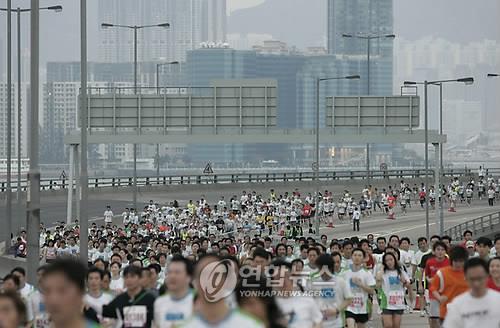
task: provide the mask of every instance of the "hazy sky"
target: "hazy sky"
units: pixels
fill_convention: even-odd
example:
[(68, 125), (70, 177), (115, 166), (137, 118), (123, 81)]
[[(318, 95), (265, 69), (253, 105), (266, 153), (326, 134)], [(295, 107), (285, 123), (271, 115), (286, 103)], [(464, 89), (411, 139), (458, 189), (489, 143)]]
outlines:
[[(468, 43), (473, 40), (498, 38), (499, 30), (498, 22), (500, 15), (499, 0), (394, 0), (395, 33), (400, 37), (412, 40), (431, 35), (448, 39), (454, 42)], [(228, 10), (232, 11), (229, 21), (229, 34), (244, 30), (260, 33), (271, 34), (275, 37), (300, 47), (319, 44), (325, 41), (326, 15), (323, 11), (327, 0), (228, 0)], [(60, 4), (64, 6), (64, 11), (58, 14), (46, 12), (41, 15), (41, 62), (77, 60), (79, 56), (79, 0), (40, 0), (41, 6)], [(97, 60), (98, 33), (97, 8), (98, 0), (88, 0), (89, 60)], [(0, 12), (0, 38), (5, 44), (5, 14)], [(27, 28), (30, 14), (23, 15), (24, 22), (23, 36), (25, 45), (28, 39)], [(28, 0), (13, 0), (14, 8), (18, 5), (25, 6), (30, 5)], [(266, 17), (275, 17), (280, 19), (262, 19), (264, 10), (268, 8), (272, 11), (266, 13)], [(0, 0), (0, 6), (5, 7), (7, 0)]]
[(230, 0), (227, 2), (228, 6), (228, 11), (232, 12), (234, 10), (246, 8), (254, 6), (264, 2), (266, 0)]

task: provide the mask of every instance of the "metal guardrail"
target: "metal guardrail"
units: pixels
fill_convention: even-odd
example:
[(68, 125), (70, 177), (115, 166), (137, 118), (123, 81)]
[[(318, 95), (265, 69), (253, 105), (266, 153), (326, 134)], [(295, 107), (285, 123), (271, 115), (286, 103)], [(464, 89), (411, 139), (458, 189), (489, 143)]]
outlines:
[[(301, 172), (292, 171), (290, 172), (260, 173), (236, 173), (204, 175), (171, 175), (156, 177), (137, 177), (137, 186), (182, 185), (211, 184), (246, 183), (287, 182), (301, 182), (314, 181), (314, 171)], [(409, 169), (407, 170), (389, 170), (385, 171), (375, 170), (369, 172), (369, 177), (373, 179), (389, 179), (422, 178), (425, 176), (425, 169)], [(324, 182), (331, 181), (348, 180), (362, 180), (367, 178), (367, 171), (321, 171), (319, 174), (319, 179)], [(89, 188), (112, 188), (129, 187), (133, 186), (133, 177), (114, 177), (112, 178), (89, 178)], [(68, 189), (68, 180), (56, 179), (41, 179), (41, 191)], [(475, 173), (470, 169), (446, 169), (443, 173), (443, 177), (457, 177), (470, 176)], [(489, 169), (488, 174), (500, 175), (500, 169)], [(6, 192), (6, 182), (0, 182), (0, 192)], [(21, 184), (22, 191), (26, 191), (27, 187), (27, 181), (22, 179)], [(17, 181), (12, 181), (12, 191), (17, 191)], [(434, 171), (429, 169), (429, 176), (433, 177)]]
[(478, 236), (497, 231), (500, 231), (500, 212), (496, 212), (494, 213), (488, 214), (452, 227), (446, 230), (445, 230), (444, 234), (450, 236), (453, 240), (457, 241), (462, 240), (464, 231), (469, 230), (473, 232), (473, 236)]

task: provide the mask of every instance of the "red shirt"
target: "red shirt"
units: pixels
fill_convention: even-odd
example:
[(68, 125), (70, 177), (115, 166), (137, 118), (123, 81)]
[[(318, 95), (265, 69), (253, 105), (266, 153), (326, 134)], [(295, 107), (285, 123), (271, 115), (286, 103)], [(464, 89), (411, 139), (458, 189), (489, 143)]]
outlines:
[[(430, 258), (432, 259), (427, 260), (424, 272), (426, 279), (430, 282), (439, 269), (450, 265), (449, 259), (445, 257), (443, 261), (438, 261), (436, 257)], [(431, 292), (430, 295), (430, 299), (434, 299)]]
[(396, 199), (395, 197), (391, 195), (391, 196), (388, 197), (388, 204), (390, 208), (393, 208), (395, 205)]
[(488, 280), (487, 287), (493, 290), (500, 292), (500, 286), (497, 286), (491, 277), (489, 277)]
[(309, 204), (305, 204), (307, 205), (304, 205), (303, 210), (303, 216), (308, 217), (310, 216), (312, 208)]
[(368, 259), (365, 259), (365, 268), (368, 270), (374, 269), (373, 268), (375, 264), (374, 257), (372, 255), (368, 255)]

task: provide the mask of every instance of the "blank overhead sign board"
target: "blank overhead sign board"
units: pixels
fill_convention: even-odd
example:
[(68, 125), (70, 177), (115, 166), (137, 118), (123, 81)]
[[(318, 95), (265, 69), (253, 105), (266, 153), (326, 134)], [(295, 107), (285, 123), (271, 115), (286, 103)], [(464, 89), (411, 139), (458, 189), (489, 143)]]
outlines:
[(225, 132), (237, 133), (241, 131), (256, 129), (265, 129), (276, 126), (277, 104), (277, 93), (275, 84), (258, 86), (217, 86), (201, 88), (187, 88), (186, 92), (157, 94), (122, 94), (113, 92), (89, 95), (89, 125), (90, 131), (96, 130), (101, 132), (107, 130), (113, 133), (124, 131), (134, 131), (138, 134), (154, 131), (167, 134), (169, 130), (187, 129), (191, 134), (210, 130), (215, 134)]
[(411, 131), (415, 128), (419, 126), (419, 106), (420, 100), (418, 96), (405, 96), (373, 97), (333, 97), (327, 98), (326, 121), (326, 126), (332, 129), (335, 133), (350, 132), (356, 131), (358, 133), (379, 131), (383, 133), (407, 130)]

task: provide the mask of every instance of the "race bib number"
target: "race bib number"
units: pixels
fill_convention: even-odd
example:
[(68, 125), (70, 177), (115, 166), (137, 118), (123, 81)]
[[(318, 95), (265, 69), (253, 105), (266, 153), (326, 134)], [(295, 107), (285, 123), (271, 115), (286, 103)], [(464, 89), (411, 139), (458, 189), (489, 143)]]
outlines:
[(390, 306), (399, 306), (404, 305), (404, 295), (403, 295), (399, 293), (392, 293), (394, 294), (390, 294), (389, 297), (388, 302)]
[(364, 300), (362, 296), (354, 296), (352, 302), (350, 306), (357, 309), (362, 309), (364, 306)]
[(123, 311), (124, 313), (124, 327), (132, 328), (133, 327), (145, 327), (147, 320), (147, 307), (143, 305), (136, 305), (134, 306), (125, 307)]
[(52, 325), (50, 325), (50, 321), (47, 315), (46, 314), (42, 314), (37, 316), (36, 315), (34, 322), (34, 327), (37, 328), (48, 328)]

